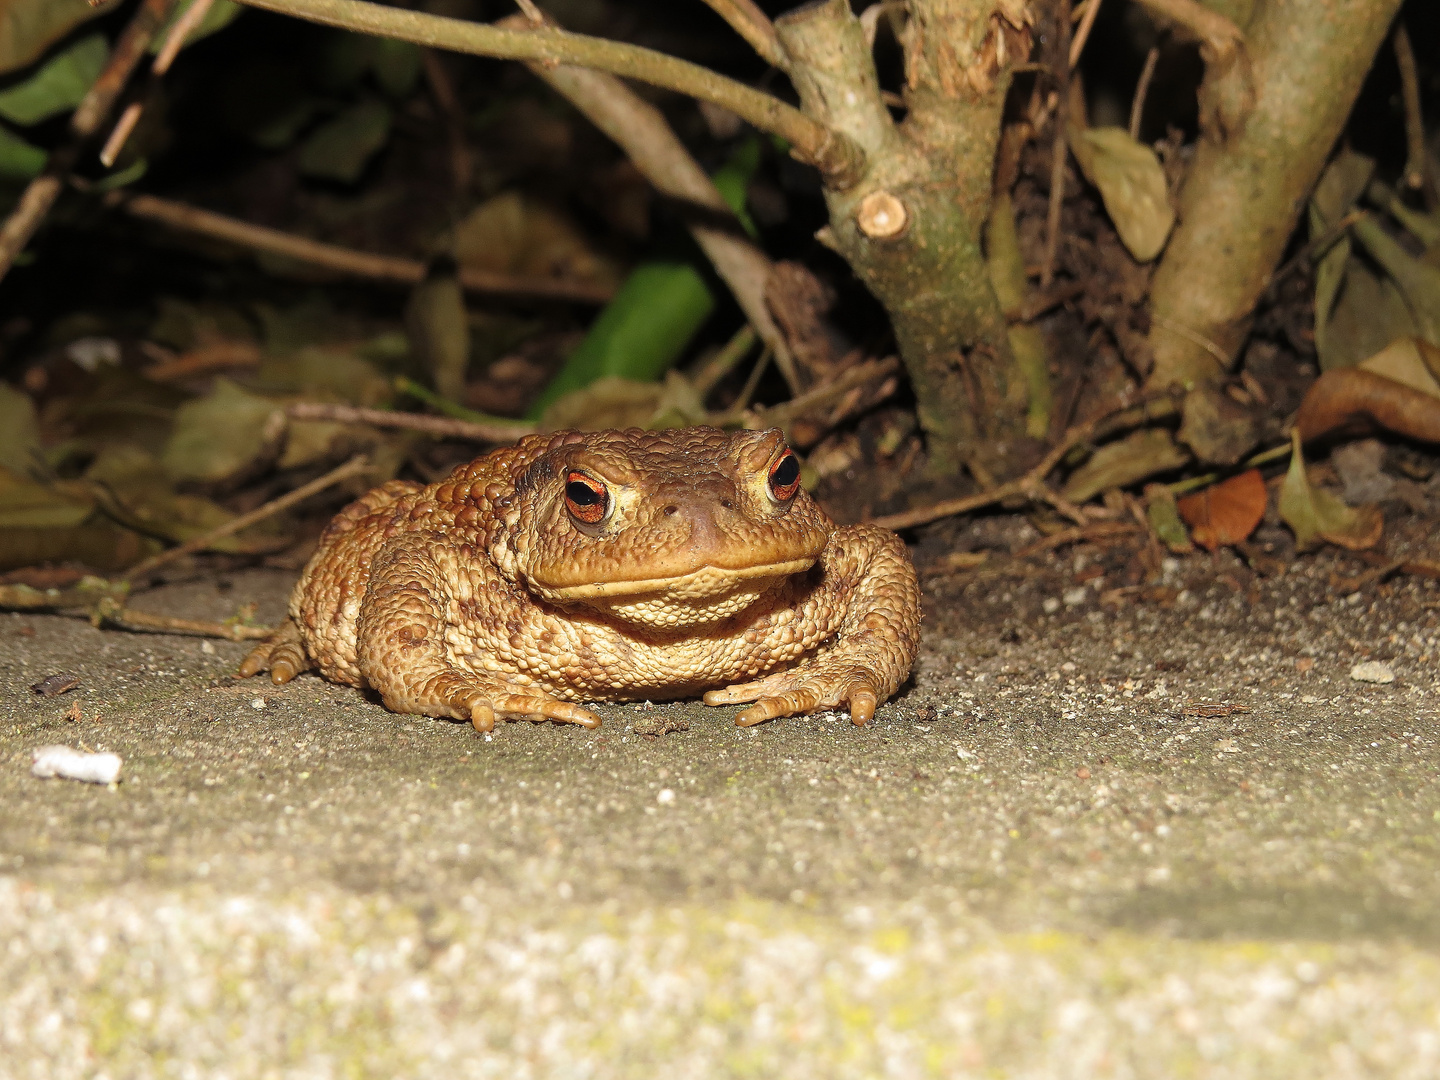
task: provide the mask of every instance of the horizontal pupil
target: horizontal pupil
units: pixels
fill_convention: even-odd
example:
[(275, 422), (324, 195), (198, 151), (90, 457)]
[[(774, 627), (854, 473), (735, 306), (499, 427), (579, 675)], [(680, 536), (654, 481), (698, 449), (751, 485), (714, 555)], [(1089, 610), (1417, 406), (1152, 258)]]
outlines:
[(602, 492), (597, 491), (584, 483), (571, 481), (567, 486), (567, 497), (573, 502), (582, 506), (589, 506), (596, 505), (602, 502), (604, 497)]

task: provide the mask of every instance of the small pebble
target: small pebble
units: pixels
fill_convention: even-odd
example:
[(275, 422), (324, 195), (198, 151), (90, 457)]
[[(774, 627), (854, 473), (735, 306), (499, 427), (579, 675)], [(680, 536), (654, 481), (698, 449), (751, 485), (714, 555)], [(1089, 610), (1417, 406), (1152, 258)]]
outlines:
[(257, 710), (262, 710), (266, 707), (266, 703), (264, 699), (256, 696), (250, 703), (251, 707)]
[(1076, 606), (1085, 602), (1088, 597), (1089, 593), (1088, 589), (1083, 586), (1064, 591), (1062, 598), (1065, 606)]
[(1044, 600), (1042, 604), (1042, 608), (1045, 614), (1055, 614), (1061, 608), (1061, 602), (1059, 598), (1053, 597), (1049, 597)]
[(1350, 670), (1350, 679), (1357, 681), (1379, 684), (1386, 684), (1394, 682), (1395, 678), (1393, 670), (1387, 665), (1378, 661), (1367, 661), (1356, 665)]
[(672, 789), (666, 788), (659, 791), (657, 795), (657, 802), (661, 805), (669, 805), (674, 803), (676, 797), (675, 793)]
[(216, 652), (215, 646), (209, 641), (203, 641), (200, 647), (203, 654), (210, 655), (214, 655)]

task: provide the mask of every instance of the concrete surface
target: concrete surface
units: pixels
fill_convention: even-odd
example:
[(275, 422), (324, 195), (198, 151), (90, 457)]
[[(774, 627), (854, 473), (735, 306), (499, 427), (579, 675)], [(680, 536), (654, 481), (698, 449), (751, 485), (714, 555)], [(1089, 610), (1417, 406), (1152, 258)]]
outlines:
[[(0, 1077), (1057, 1077), (1428, 1077), (1440, 1074), (1440, 807), (1434, 583), (1405, 580), (1346, 596), (1330, 577), (1356, 568), (1324, 554), (1262, 579), (1229, 555), (1169, 565), (1166, 590), (1111, 594), (1084, 552), (1053, 556), (1040, 570), (929, 578), (926, 647), (911, 687), (863, 730), (834, 715), (736, 730), (725, 711), (692, 704), (605, 708), (602, 730), (512, 723), (485, 739), (463, 724), (392, 716), (362, 693), (304, 677), (285, 687), (229, 680), (242, 646), (104, 631), (64, 618), (0, 614)], [(139, 599), (149, 609), (215, 619), (254, 599), (264, 620), (278, 616), (292, 575), (257, 571), (166, 586)], [(30, 751), (51, 742), (122, 754), (124, 779), (113, 789), (29, 775)], [(61, 671), (80, 675), (82, 688), (48, 701), (27, 686)], [(1379, 660), (1396, 674), (1388, 685), (1350, 679), (1360, 660)]]

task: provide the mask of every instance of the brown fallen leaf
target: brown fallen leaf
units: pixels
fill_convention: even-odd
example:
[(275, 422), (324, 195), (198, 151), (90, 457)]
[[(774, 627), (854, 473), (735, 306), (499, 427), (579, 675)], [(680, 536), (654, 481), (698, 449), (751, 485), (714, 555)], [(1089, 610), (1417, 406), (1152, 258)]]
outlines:
[(1237, 544), (1248, 538), (1263, 518), (1267, 497), (1264, 480), (1258, 469), (1252, 469), (1177, 501), (1176, 508), (1181, 518), (1191, 526), (1192, 540), (1212, 552), (1223, 546)]
[(52, 698), (78, 687), (81, 681), (78, 675), (66, 673), (59, 673), (50, 675), (31, 685), (30, 689), (35, 693), (47, 699)]
[(1356, 368), (1330, 370), (1322, 373), (1306, 394), (1296, 415), (1295, 427), (1303, 441), (1308, 442), (1356, 423), (1368, 421), (1395, 433), (1430, 442), (1440, 442), (1440, 399), (1387, 377)]

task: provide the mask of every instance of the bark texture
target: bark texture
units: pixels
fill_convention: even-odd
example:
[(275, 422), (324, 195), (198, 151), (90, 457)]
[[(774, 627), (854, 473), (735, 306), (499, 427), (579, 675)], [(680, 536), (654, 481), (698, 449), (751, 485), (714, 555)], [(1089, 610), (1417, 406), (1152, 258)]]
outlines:
[(1029, 52), (1023, 5), (1009, 12), (992, 0), (911, 0), (902, 42), (906, 57), (906, 120), (897, 126), (882, 99), (868, 42), (847, 0), (823, 0), (781, 18), (775, 26), (805, 112), (860, 146), (868, 169), (849, 186), (827, 185), (828, 240), (887, 309), (914, 389), (935, 472), (947, 475), (968, 464), (981, 476), (1006, 476), (1013, 467), (1013, 443), (1024, 435), (1026, 391), (1011, 354), (1006, 325), (982, 254), (981, 239), (989, 208), (993, 166), (1010, 63)]
[(1373, 58), (1385, 38), (1401, 0), (1257, 0), (1245, 31), (1245, 61), (1207, 75), (1201, 103), (1247, 102), (1238, 129), (1213, 125), (1202, 138), (1180, 196), (1179, 222), (1154, 279), (1151, 298), (1153, 367), (1149, 380), (1152, 387), (1192, 386), (1222, 378), (1234, 360), (1249, 328), (1252, 312), (1295, 227), (1300, 212), (1348, 116)]

